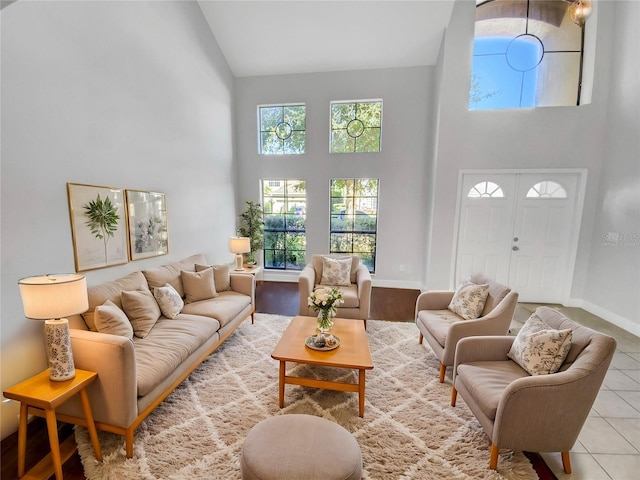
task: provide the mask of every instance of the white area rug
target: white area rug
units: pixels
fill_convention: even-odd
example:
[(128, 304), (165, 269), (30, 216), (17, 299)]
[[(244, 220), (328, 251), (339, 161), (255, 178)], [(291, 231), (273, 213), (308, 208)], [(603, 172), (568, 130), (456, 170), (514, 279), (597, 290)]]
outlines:
[[(362, 449), (365, 479), (538, 479), (531, 465), (521, 452), (501, 452), (497, 473), (488, 469), (490, 442), (460, 396), (455, 408), (450, 406), (451, 383), (438, 383), (438, 362), (429, 348), (418, 344), (418, 332), (414, 324), (369, 320), (367, 330), (375, 368), (367, 373), (365, 416), (358, 417), (357, 394), (286, 385), (285, 408), (278, 408), (278, 363), (269, 356), (289, 321), (288, 317), (256, 313), (255, 325), (247, 321), (152, 413), (135, 431), (134, 458), (125, 459), (124, 437), (104, 432), (99, 433), (104, 459), (102, 463), (96, 462), (86, 429), (77, 426), (76, 437), (86, 476), (89, 480), (120, 479), (240, 479), (239, 460), (244, 437), (255, 424), (270, 416), (297, 413), (313, 414), (336, 422), (352, 432)], [(320, 377), (356, 377), (351, 371), (296, 365), (292, 367)]]

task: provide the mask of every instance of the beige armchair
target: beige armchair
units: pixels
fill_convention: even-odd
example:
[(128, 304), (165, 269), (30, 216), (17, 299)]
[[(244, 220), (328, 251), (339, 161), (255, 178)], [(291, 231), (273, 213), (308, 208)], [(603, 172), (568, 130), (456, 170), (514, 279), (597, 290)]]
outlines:
[(613, 338), (578, 324), (557, 311), (547, 307), (539, 307), (535, 313), (542, 321), (554, 329), (572, 329), (571, 347), (566, 358), (557, 373), (532, 376), (507, 356), (515, 337), (477, 337), (461, 339), (456, 348), (451, 406), (455, 406), (457, 394), (461, 395), (491, 440), (490, 468), (495, 470), (497, 466), (499, 449), (504, 448), (520, 451), (545, 452), (562, 452), (563, 467), (566, 473), (571, 473), (569, 453), (582, 428), (600, 388), (616, 348), (616, 343)]
[(469, 279), (474, 284), (489, 284), (488, 295), (481, 315), (478, 319), (466, 320), (447, 309), (454, 295), (454, 291), (428, 291), (420, 294), (416, 302), (415, 315), (416, 326), (420, 332), (419, 343), (422, 343), (424, 337), (440, 361), (440, 383), (444, 382), (447, 366), (453, 366), (456, 345), (459, 340), (466, 337), (482, 335), (507, 335), (518, 299), (518, 293), (512, 291), (506, 286), (492, 280), (480, 274), (476, 274)]
[[(360, 258), (356, 256), (350, 256), (352, 260), (350, 274), (350, 286), (336, 286), (343, 294), (344, 302), (337, 310), (337, 318), (363, 319), (366, 329), (366, 321), (369, 317), (371, 292), (371, 276), (366, 266), (360, 262)], [(300, 301), (299, 314), (305, 316), (317, 316), (316, 312), (308, 306), (308, 298), (316, 287), (320, 286), (322, 277), (323, 257), (344, 258), (339, 256), (327, 255), (313, 255), (310, 262), (301, 272), (299, 278), (299, 297)]]

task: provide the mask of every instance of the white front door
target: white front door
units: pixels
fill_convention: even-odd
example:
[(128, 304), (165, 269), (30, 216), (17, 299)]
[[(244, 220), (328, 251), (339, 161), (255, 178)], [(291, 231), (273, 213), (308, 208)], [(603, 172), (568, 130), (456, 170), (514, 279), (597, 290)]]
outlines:
[(456, 262), (456, 283), (470, 274), (480, 272), (500, 282), (508, 285), (520, 294), (520, 301), (527, 302), (556, 303), (562, 302), (573, 274), (567, 270), (571, 265), (570, 259), (575, 255), (575, 247), (572, 243), (572, 229), (578, 225), (581, 212), (577, 212), (578, 173), (556, 173), (551, 171), (540, 173), (476, 174), (463, 174), (461, 191)]
[(462, 184), (462, 195), (460, 201), (458, 243), (456, 269), (456, 284), (463, 279), (475, 273), (481, 272), (501, 283), (508, 283), (511, 244), (515, 206), (516, 176), (507, 174), (484, 174), (482, 175), (465, 175)]

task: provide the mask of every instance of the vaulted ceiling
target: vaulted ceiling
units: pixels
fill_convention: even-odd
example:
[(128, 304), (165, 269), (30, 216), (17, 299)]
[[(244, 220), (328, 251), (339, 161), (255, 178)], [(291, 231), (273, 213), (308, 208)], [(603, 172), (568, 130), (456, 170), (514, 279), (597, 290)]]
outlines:
[(199, 5), (233, 72), (237, 77), (399, 67), (435, 65), (444, 31), (450, 18), (454, 0), (393, 0), (317, 1), (307, 0), (285, 1), (240, 1), (198, 0)]

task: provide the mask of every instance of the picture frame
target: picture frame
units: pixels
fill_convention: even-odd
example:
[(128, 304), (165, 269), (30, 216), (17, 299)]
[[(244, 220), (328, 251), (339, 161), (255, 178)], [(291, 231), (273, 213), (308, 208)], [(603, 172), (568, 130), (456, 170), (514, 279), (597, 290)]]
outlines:
[(168, 229), (167, 220), (166, 197), (164, 193), (128, 189), (125, 191), (128, 217), (129, 241), (129, 259), (133, 261), (146, 258), (168, 254)]
[(128, 259), (127, 241), (128, 237), (124, 190), (120, 188), (73, 183), (67, 183), (67, 190), (76, 272), (102, 268), (127, 263)]

